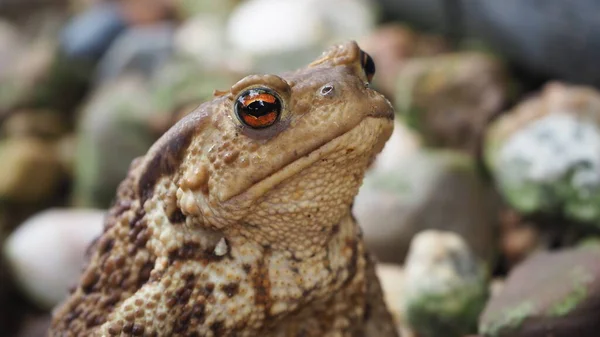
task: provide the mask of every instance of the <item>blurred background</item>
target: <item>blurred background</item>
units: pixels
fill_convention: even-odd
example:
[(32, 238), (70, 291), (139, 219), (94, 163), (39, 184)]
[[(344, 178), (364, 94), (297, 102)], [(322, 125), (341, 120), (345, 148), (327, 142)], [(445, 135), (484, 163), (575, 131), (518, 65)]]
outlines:
[(600, 336), (600, 252), (596, 241), (600, 232), (600, 38), (600, 2), (593, 0), (319, 0), (0, 0), (0, 276), (0, 336), (45, 336), (51, 309), (65, 297), (68, 287), (76, 283), (86, 247), (101, 231), (103, 217), (133, 158), (142, 155), (176, 121), (212, 96), (213, 90), (225, 90), (248, 73), (276, 73), (305, 66), (329, 46), (352, 38), (374, 58), (377, 70), (373, 85), (390, 99), (397, 111), (395, 132), (367, 176), (354, 205), (354, 212), (363, 228), (368, 245), (382, 263), (378, 270), (386, 292), (386, 299), (405, 337), (501, 336), (574, 336)]

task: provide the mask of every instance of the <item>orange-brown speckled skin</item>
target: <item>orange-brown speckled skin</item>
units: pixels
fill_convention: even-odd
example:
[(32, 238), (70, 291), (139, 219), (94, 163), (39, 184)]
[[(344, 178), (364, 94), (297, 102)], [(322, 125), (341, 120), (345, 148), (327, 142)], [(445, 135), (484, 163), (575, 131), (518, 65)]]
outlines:
[[(306, 68), (280, 75), (257, 75), (247, 77), (185, 117), (170, 130), (142, 157), (133, 162), (128, 175), (119, 188), (115, 205), (110, 210), (103, 234), (90, 248), (90, 256), (77, 287), (67, 300), (54, 310), (50, 336), (397, 336), (392, 318), (384, 304), (381, 289), (358, 226), (351, 215), (351, 205), (368, 166), (390, 136), (392, 130), (393, 109), (387, 100), (368, 86), (367, 77), (361, 65), (362, 54), (356, 43), (350, 42), (333, 48)], [(237, 94), (253, 86), (268, 86), (281, 97), (283, 110), (280, 120), (268, 129), (253, 130), (241, 124), (235, 115), (233, 105)]]

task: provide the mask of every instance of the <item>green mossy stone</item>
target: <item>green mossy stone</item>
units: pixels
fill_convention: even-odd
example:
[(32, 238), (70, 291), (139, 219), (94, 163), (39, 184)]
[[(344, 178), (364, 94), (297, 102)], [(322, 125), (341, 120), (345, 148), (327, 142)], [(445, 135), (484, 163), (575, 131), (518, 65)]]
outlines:
[(241, 0), (221, 0), (217, 1), (209, 0), (175, 0), (177, 12), (184, 18), (188, 18), (200, 14), (208, 14), (222, 18), (226, 18)]
[(33, 108), (45, 108), (66, 113), (72, 112), (82, 100), (88, 91), (94, 72), (95, 66), (93, 62), (85, 60), (75, 60), (69, 59), (58, 53), (57, 54), (46, 75), (35, 86), (27, 95), (27, 97), (21, 105)]
[(590, 236), (592, 237), (587, 237), (578, 242), (577, 247), (584, 249), (600, 249), (600, 237), (596, 236)]
[(77, 130), (77, 144), (75, 161), (74, 184), (74, 203), (81, 207), (92, 207), (105, 208), (109, 206), (116, 194), (116, 188), (125, 177), (130, 164), (133, 159), (145, 153), (157, 137), (150, 123), (158, 114), (151, 104), (152, 97), (145, 80), (137, 76), (119, 78), (114, 82), (108, 83), (94, 93), (82, 110), (81, 118)]
[(556, 252), (540, 253), (531, 257), (520, 265), (510, 274), (502, 291), (488, 303), (480, 319), (479, 332), (487, 337), (533, 337), (550, 335), (554, 337), (596, 337), (600, 328), (600, 320), (598, 316), (600, 303), (600, 250), (582, 247)]
[(53, 144), (32, 138), (5, 139), (0, 144), (0, 196), (0, 200), (15, 203), (26, 203), (31, 204), (46, 201), (53, 197), (59, 190), (64, 173), (54, 150)]
[(210, 71), (204, 69), (198, 62), (191, 58), (178, 56), (161, 68), (152, 80), (151, 90), (155, 109), (162, 111), (170, 112), (182, 106), (192, 103), (200, 103), (212, 99), (214, 90), (227, 90), (243, 76), (232, 72), (214, 70)]
[(410, 251), (405, 264), (405, 273), (403, 303), (404, 318), (409, 326), (419, 337), (460, 337), (477, 332), (478, 318), (484, 307), (489, 295), (488, 272), (484, 264), (475, 256), (462, 237), (451, 232), (432, 230), (427, 230), (416, 235), (411, 243)]
[(395, 96), (395, 108), (400, 118), (422, 135), (427, 146), (457, 149), (472, 152), (476, 150), (480, 137), (491, 117), (500, 112), (511, 96), (509, 76), (502, 62), (488, 54), (476, 52), (460, 52), (431, 57), (409, 59), (398, 74)]
[(600, 94), (590, 88), (568, 86), (553, 84), (545, 88), (539, 96), (524, 102), (492, 124), (487, 132), (484, 148), (484, 159), (492, 174), (501, 193), (509, 204), (522, 213), (529, 214), (561, 215), (589, 228), (600, 229)]
[(469, 284), (454, 288), (446, 293), (440, 294), (426, 294), (416, 302), (411, 304), (406, 314), (411, 326), (416, 327), (420, 337), (462, 337), (470, 333), (476, 332), (478, 319), (485, 306), (488, 295), (486, 284), (482, 277), (481, 283), (473, 284)]

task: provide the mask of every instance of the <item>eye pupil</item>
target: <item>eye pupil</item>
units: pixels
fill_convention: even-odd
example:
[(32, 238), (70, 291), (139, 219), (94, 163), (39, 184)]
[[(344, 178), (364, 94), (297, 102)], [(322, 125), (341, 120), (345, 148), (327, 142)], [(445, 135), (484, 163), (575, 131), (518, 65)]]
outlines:
[(254, 89), (249, 89), (241, 94), (236, 101), (235, 108), (236, 115), (241, 122), (247, 126), (258, 129), (259, 128), (265, 128), (272, 125), (278, 120), (282, 110), (281, 100), (270, 89), (264, 88), (256, 88)]
[(251, 103), (246, 107), (248, 111), (248, 113), (256, 117), (262, 116), (267, 114), (269, 111), (270, 107), (267, 105), (262, 101), (254, 101)]

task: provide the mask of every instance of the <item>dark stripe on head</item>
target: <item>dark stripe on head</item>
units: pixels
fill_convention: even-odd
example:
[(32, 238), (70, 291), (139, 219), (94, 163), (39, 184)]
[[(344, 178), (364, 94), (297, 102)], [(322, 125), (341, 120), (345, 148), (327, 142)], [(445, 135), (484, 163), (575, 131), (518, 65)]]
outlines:
[(190, 144), (195, 134), (201, 130), (202, 126), (206, 124), (208, 115), (202, 106), (194, 112), (189, 114), (176, 124), (155, 143), (147, 153), (137, 185), (137, 194), (142, 206), (146, 200), (152, 197), (155, 184), (163, 176), (171, 175), (176, 172), (180, 165), (186, 150)]

